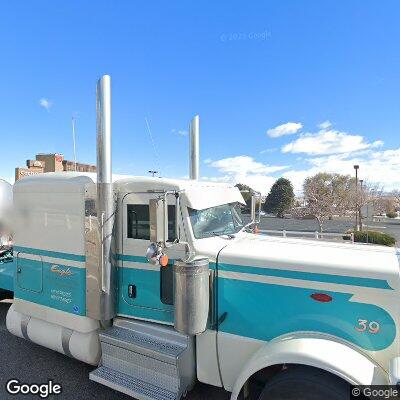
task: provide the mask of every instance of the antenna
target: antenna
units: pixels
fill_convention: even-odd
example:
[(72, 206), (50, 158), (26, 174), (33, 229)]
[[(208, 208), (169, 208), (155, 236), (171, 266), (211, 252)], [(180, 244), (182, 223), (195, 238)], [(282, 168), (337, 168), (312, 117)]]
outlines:
[(75, 173), (77, 170), (77, 166), (76, 149), (76, 145), (75, 128), (75, 116), (72, 116), (72, 134), (73, 144), (74, 162), (74, 167)]
[(149, 170), (148, 172), (153, 176), (151, 177), (155, 177), (155, 175), (159, 172), (155, 170)]
[[(156, 162), (158, 166), (158, 171), (161, 176), (161, 172), (159, 160), (159, 155), (153, 137), (148, 121), (147, 117), (145, 117), (145, 120), (147, 128), (152, 144), (156, 159)], [(154, 177), (154, 174), (153, 175)]]

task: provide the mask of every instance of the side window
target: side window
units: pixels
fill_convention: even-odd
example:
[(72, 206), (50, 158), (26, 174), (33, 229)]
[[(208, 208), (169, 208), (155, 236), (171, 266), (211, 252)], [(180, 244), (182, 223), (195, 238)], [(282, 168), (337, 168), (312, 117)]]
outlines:
[[(133, 239), (151, 240), (150, 239), (149, 205), (133, 204), (127, 204), (127, 237)], [(175, 205), (168, 205), (168, 234), (169, 242), (176, 240), (175, 229), (176, 222), (175, 213)]]
[(127, 207), (127, 234), (128, 238), (146, 240), (150, 240), (149, 214), (149, 205), (129, 204)]

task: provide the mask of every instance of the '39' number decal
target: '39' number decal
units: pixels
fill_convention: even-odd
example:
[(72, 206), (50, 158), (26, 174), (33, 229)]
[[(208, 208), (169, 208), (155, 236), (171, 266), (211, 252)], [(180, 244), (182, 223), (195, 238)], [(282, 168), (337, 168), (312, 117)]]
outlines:
[(367, 331), (372, 334), (376, 334), (379, 332), (380, 328), (380, 327), (379, 323), (375, 321), (371, 321), (360, 319), (358, 321), (358, 326), (355, 327), (355, 329), (359, 332), (363, 332)]

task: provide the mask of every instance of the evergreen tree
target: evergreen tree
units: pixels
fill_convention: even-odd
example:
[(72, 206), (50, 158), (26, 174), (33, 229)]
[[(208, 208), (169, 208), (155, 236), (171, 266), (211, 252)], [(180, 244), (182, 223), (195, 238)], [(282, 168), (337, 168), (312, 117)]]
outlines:
[(282, 219), (284, 212), (290, 210), (294, 202), (294, 194), (293, 187), (291, 183), (288, 179), (284, 178), (280, 178), (273, 184), (264, 204), (264, 211), (275, 214)]

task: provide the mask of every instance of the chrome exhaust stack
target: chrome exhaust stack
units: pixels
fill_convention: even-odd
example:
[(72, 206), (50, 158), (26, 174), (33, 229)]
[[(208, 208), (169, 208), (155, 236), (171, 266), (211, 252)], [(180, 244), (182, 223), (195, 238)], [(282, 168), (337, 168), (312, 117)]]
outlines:
[(107, 321), (115, 317), (114, 291), (112, 275), (112, 237), (114, 222), (115, 205), (112, 178), (111, 134), (111, 79), (109, 75), (103, 75), (97, 83), (96, 100), (97, 130), (97, 214), (100, 238), (99, 261), (101, 280), (100, 313), (100, 320)]
[(196, 115), (191, 122), (189, 132), (190, 130), (189, 158), (190, 156), (189, 163), (189, 175), (190, 179), (195, 180), (199, 180), (199, 120), (199, 115)]

